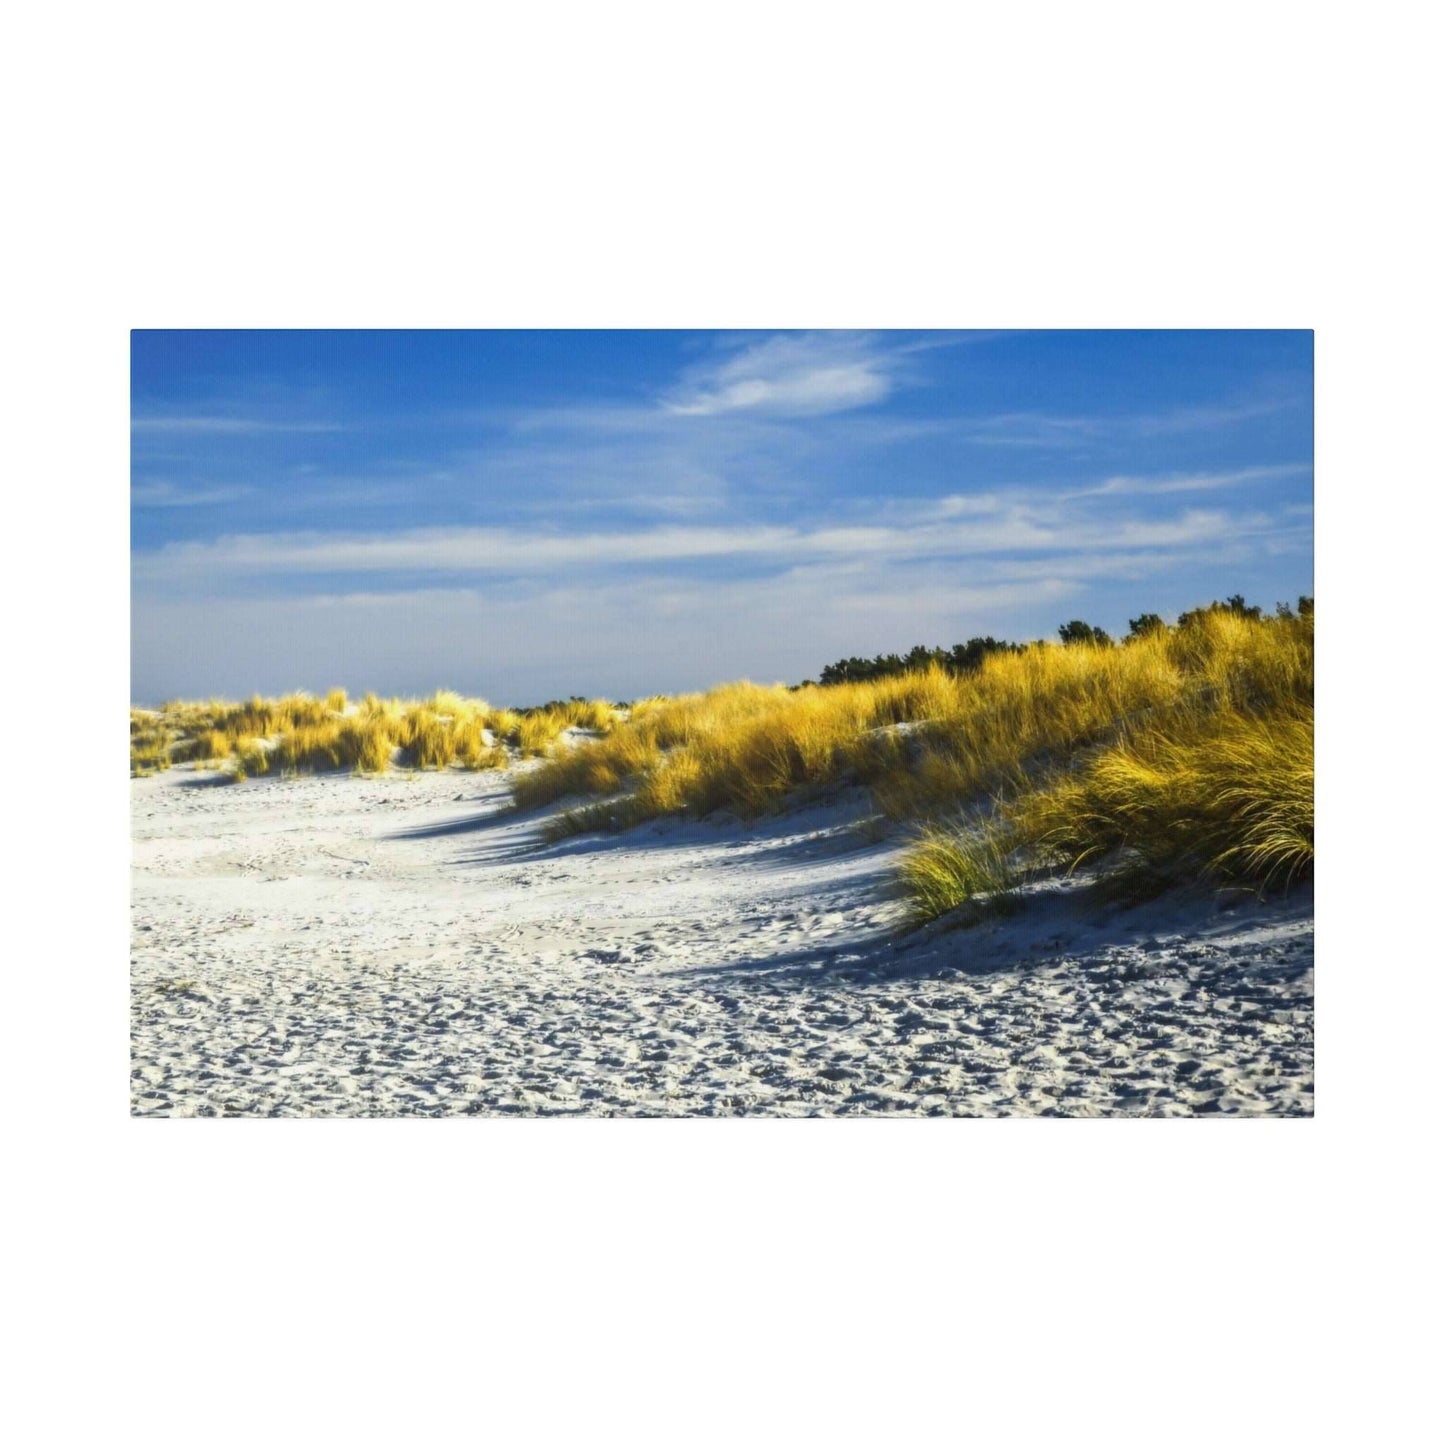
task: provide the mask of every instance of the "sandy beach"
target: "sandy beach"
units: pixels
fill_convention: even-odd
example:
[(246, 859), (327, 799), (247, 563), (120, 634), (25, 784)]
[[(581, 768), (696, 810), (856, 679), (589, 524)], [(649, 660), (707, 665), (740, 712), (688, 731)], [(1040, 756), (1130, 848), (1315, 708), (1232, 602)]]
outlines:
[(974, 928), (900, 934), (891, 870), (901, 846), (869, 829), (866, 796), (846, 793), (749, 827), (730, 820), (658, 824), (619, 835), (540, 843), (540, 816), (511, 812), (502, 774), (422, 773), (217, 783), (213, 775), (180, 770), (133, 782), (133, 1112), (164, 1116), (631, 1115), (1151, 1115), (1312, 1113), (1313, 897), (1307, 887), (1283, 902), (1198, 897), (1102, 911), (1061, 881), (1032, 886), (1023, 912)]

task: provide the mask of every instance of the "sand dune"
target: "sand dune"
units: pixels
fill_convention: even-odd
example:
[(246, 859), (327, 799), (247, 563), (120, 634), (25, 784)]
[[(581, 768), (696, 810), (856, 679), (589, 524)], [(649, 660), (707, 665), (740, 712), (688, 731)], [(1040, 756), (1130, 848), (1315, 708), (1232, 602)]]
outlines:
[(431, 773), (214, 784), (207, 775), (176, 771), (133, 782), (133, 1112), (140, 1115), (1148, 1115), (1313, 1113), (1313, 897), (1308, 888), (1277, 904), (1198, 897), (1101, 912), (1062, 881), (1035, 886), (1023, 913), (967, 931), (935, 928), (899, 938), (890, 871), (901, 844), (876, 841), (860, 794), (746, 827), (730, 822), (668, 823), (616, 836), (540, 845), (538, 817), (509, 812), (503, 776)]

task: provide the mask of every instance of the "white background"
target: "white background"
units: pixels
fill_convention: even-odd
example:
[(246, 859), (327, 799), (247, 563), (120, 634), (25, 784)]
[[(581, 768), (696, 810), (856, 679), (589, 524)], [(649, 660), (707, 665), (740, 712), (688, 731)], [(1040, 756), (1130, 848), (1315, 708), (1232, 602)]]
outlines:
[[(782, 1440), (1263, 1440), (1419, 1438), (1439, 1281), (1435, 1237), (1440, 943), (1433, 933), (1436, 621), (1439, 360), (1438, 85), (1420, 6), (817, 4), (30, 6), (4, 22), (6, 397), (6, 771), (10, 874), (4, 947), (11, 1411), (24, 1441)], [(1306, 1122), (558, 1121), (148, 1123), (127, 1118), (127, 545), (129, 328), (169, 326), (681, 326), (1317, 327), (1320, 911), (1318, 1118)]]

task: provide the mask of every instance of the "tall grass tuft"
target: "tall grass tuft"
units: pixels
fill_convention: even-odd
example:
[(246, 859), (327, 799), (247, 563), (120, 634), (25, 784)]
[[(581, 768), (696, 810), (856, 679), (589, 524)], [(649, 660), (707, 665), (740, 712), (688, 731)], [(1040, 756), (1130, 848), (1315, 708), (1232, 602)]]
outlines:
[(254, 739), (237, 748), (230, 776), (236, 782), (265, 775), (271, 771), (272, 765), (271, 754), (262, 740)]
[(168, 769), (172, 765), (173, 731), (163, 714), (155, 714), (133, 709), (130, 714), (130, 769), (132, 777), (148, 776)]
[(544, 710), (529, 713), (521, 718), (512, 735), (523, 757), (544, 757), (548, 755), (557, 739), (567, 725), (560, 715)]
[(390, 768), (396, 743), (396, 731), (393, 722), (384, 716), (369, 719), (363, 716), (344, 719), (337, 731), (336, 752), (340, 765), (359, 773), (379, 774), (385, 772)]
[(952, 912), (963, 925), (978, 923), (990, 915), (1012, 912), (1020, 906), (1019, 878), (1011, 859), (1015, 843), (1006, 831), (990, 825), (966, 826), (934, 823), (925, 826), (899, 866), (899, 879), (909, 900), (911, 921), (918, 925)]
[(441, 716), (428, 705), (414, 709), (405, 716), (401, 736), (401, 743), (412, 763), (420, 769), (441, 769), (450, 765), (456, 754), (456, 740), (450, 716)]
[(1286, 887), (1313, 868), (1313, 711), (1295, 705), (1266, 715), (1230, 711), (1170, 720), (1174, 725), (1143, 728), (1019, 798), (1009, 812), (1021, 842), (1042, 858), (1072, 870), (1095, 863), (1118, 873), (1171, 881), (1206, 880), (1265, 888)]

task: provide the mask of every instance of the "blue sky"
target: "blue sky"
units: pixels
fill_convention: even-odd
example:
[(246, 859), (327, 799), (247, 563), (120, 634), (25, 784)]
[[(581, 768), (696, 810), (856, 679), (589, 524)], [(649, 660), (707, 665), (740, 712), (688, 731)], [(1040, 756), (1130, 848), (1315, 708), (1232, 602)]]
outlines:
[(1119, 633), (1142, 610), (1167, 615), (1237, 591), (1267, 606), (1313, 590), (1313, 344), (1310, 332), (135, 332), (132, 337), (132, 688), (135, 701), (296, 688), (413, 693), (446, 686), (516, 705), (577, 693), (628, 697), (737, 679), (800, 681), (840, 656), (955, 642), (982, 633), (1017, 639), (1048, 635), (1073, 616)]

